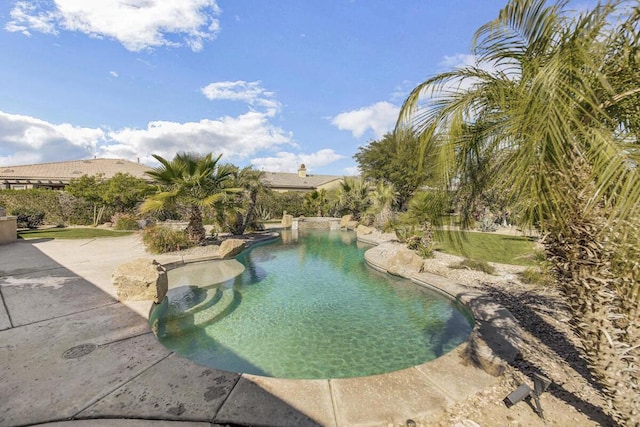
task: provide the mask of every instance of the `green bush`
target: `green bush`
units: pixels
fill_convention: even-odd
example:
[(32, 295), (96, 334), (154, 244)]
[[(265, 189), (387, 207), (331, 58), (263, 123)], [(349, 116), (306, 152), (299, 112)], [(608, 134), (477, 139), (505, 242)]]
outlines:
[(156, 254), (181, 250), (185, 249), (192, 246), (184, 230), (173, 230), (169, 228), (161, 226), (153, 226), (144, 230), (142, 234), (143, 241), (149, 251)]
[(71, 195), (62, 191), (43, 189), (27, 189), (25, 190), (0, 190), (0, 206), (5, 207), (7, 212), (17, 211), (20, 212), (44, 212), (43, 224), (55, 225), (67, 224), (84, 225), (90, 225), (93, 221), (93, 205), (80, 198)]
[(474, 270), (481, 271), (488, 274), (494, 274), (496, 269), (485, 261), (475, 260), (469, 259), (465, 259), (457, 264), (450, 265), (449, 267), (455, 269), (469, 269)]
[(263, 218), (266, 214), (271, 218), (281, 218), (284, 211), (295, 217), (299, 216), (305, 213), (304, 202), (304, 193), (292, 191), (282, 193), (276, 192), (271, 192), (268, 194), (259, 194), (257, 206), (258, 206)]
[(114, 225), (115, 230), (138, 230), (138, 222), (135, 216), (130, 214), (124, 214), (120, 213), (114, 215), (111, 220)]

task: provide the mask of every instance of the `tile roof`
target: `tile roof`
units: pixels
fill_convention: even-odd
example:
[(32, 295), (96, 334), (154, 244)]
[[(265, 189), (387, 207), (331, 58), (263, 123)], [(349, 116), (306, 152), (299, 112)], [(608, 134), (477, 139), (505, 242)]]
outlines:
[(105, 178), (112, 178), (117, 172), (126, 173), (139, 178), (149, 179), (144, 173), (153, 169), (145, 165), (121, 159), (90, 159), (88, 160), (83, 160), (15, 166), (0, 166), (0, 179), (8, 180), (15, 179), (49, 180), (68, 181), (73, 178), (78, 178), (84, 175), (91, 175), (103, 174)]
[(305, 189), (311, 190), (334, 181), (341, 180), (342, 176), (322, 175), (308, 175), (304, 177), (300, 177), (297, 173), (265, 172), (262, 180), (265, 185), (272, 188), (280, 188), (284, 189), (288, 188)]
[[(153, 170), (149, 166), (121, 159), (102, 159), (94, 159), (13, 166), (0, 166), (0, 181), (42, 181), (47, 180), (62, 183), (67, 183), (72, 179), (86, 175), (90, 176), (101, 174), (107, 179), (113, 177), (117, 172), (126, 173), (144, 179), (149, 179), (145, 172)], [(271, 188), (286, 190), (313, 190), (325, 185), (342, 179), (342, 176), (322, 175), (315, 175), (311, 174), (301, 177), (296, 173), (264, 172), (263, 181), (265, 185)]]

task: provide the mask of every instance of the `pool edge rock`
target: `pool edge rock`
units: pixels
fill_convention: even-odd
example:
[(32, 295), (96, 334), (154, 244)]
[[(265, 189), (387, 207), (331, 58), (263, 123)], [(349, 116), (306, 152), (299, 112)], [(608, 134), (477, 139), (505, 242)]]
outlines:
[(168, 290), (168, 284), (167, 271), (165, 267), (153, 259), (141, 258), (119, 265), (112, 275), (112, 283), (115, 289), (118, 300), (122, 302), (127, 301), (151, 300), (157, 303), (163, 300)]
[(475, 366), (496, 377), (504, 374), (508, 365), (514, 361), (520, 352), (519, 350), (522, 340), (518, 322), (508, 310), (498, 304), (487, 294), (433, 273), (424, 272), (422, 263), (414, 262), (413, 257), (411, 263), (397, 267), (398, 255), (407, 251), (406, 246), (398, 242), (393, 235), (375, 232), (364, 237), (358, 234), (358, 240), (377, 246), (366, 251), (364, 257), (367, 264), (377, 270), (402, 277), (445, 294), (463, 304), (470, 310), (475, 322), (473, 329), (460, 353), (463, 363)]

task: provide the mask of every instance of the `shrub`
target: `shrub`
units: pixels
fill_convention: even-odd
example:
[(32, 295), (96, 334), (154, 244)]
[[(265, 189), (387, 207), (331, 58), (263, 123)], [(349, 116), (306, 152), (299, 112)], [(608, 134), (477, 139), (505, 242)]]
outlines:
[(483, 216), (480, 220), (479, 224), (479, 228), (481, 232), (495, 232), (497, 229), (497, 225), (491, 216), (487, 214)]
[(465, 259), (457, 264), (450, 265), (449, 267), (455, 269), (469, 269), (474, 270), (481, 271), (488, 274), (494, 274), (495, 268), (487, 263), (486, 261), (475, 260), (469, 259)]
[(536, 284), (544, 286), (551, 286), (554, 282), (554, 278), (547, 269), (543, 268), (539, 268), (529, 267), (520, 274), (520, 278), (523, 283), (530, 284)]
[(137, 219), (134, 215), (128, 214), (119, 213), (112, 216), (111, 221), (113, 223), (116, 230), (136, 230), (139, 228)]
[(409, 249), (416, 251), (422, 258), (429, 258), (433, 256), (434, 244), (433, 234), (430, 227), (427, 222), (424, 226), (417, 229), (412, 224), (411, 226), (403, 225), (397, 226), (395, 229), (396, 236), (400, 242), (405, 243)]
[(44, 223), (45, 213), (41, 211), (27, 210), (14, 210), (11, 214), (17, 217), (17, 228), (24, 228), (35, 229)]
[(185, 249), (192, 246), (184, 230), (173, 230), (169, 228), (161, 226), (153, 226), (144, 230), (142, 234), (143, 241), (149, 251), (156, 254), (181, 250)]

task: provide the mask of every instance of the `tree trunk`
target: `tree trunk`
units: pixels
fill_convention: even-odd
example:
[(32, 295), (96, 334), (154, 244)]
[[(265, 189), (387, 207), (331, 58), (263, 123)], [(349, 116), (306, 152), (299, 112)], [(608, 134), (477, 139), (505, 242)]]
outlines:
[(199, 206), (191, 206), (189, 209), (189, 221), (188, 225), (186, 229), (188, 239), (192, 242), (196, 244), (202, 244), (206, 238), (206, 231), (203, 225), (202, 213)]
[(603, 209), (596, 209), (589, 214), (585, 214), (583, 199), (578, 201), (573, 207), (573, 223), (565, 227), (548, 227), (544, 243), (553, 265), (560, 286), (573, 313), (573, 325), (579, 335), (591, 371), (603, 389), (608, 403), (607, 411), (624, 425), (640, 426), (640, 311), (638, 307), (638, 294), (640, 286), (640, 268), (638, 264), (638, 225), (629, 224), (615, 235), (607, 227)]

